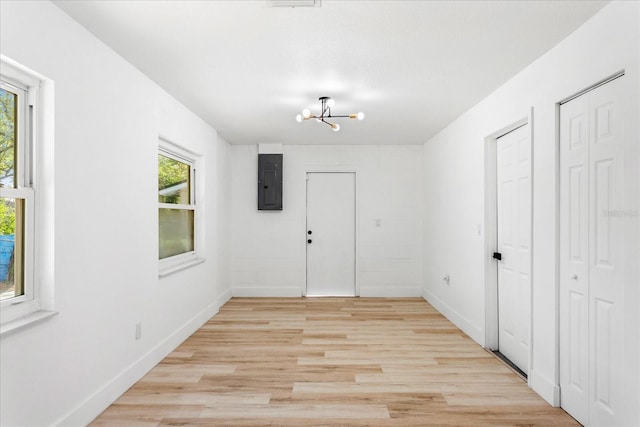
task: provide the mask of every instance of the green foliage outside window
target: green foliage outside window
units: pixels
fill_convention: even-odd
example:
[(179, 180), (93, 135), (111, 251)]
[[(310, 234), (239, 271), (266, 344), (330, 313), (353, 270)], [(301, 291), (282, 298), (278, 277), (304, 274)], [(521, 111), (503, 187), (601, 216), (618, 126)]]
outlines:
[(184, 163), (162, 155), (158, 155), (158, 176), (159, 202), (164, 203), (170, 203), (189, 204), (189, 186), (190, 168), (189, 164)]
[(0, 186), (13, 187), (15, 168), (15, 143), (16, 137), (15, 120), (15, 116), (17, 96), (12, 93), (0, 88)]
[(2, 198), (0, 201), (0, 235), (11, 235), (15, 234), (15, 207), (11, 200)]
[[(15, 94), (0, 88), (0, 187), (14, 187), (15, 163), (15, 148), (16, 136), (15, 117), (17, 97)], [(15, 234), (15, 206), (12, 199), (6, 199), (4, 198), (0, 200), (0, 235), (10, 235)]]

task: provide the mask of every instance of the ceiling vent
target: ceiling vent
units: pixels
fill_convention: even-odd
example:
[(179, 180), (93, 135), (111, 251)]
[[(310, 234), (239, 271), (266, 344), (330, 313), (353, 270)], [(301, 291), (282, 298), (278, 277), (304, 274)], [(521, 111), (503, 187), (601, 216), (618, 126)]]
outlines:
[(290, 7), (294, 8), (299, 7), (314, 7), (318, 8), (321, 7), (321, 0), (266, 0), (268, 7)]

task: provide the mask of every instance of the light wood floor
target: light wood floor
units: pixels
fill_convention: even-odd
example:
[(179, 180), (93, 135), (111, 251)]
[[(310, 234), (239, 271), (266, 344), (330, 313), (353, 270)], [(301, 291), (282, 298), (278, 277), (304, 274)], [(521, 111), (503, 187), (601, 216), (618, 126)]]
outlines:
[(97, 426), (426, 426), (434, 425), (523, 426), (579, 425), (562, 410), (549, 406), (506, 366), (475, 343), (423, 300), (418, 298), (399, 299), (363, 298), (267, 299), (233, 298), (217, 314), (99, 416), (92, 425)]

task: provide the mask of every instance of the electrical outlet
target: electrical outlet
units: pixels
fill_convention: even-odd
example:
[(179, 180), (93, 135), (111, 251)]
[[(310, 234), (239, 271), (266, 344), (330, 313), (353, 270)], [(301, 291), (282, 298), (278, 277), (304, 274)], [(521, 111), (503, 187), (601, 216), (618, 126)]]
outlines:
[(141, 323), (136, 323), (135, 328), (135, 339), (138, 340), (141, 338), (141, 332), (142, 334), (141, 327)]

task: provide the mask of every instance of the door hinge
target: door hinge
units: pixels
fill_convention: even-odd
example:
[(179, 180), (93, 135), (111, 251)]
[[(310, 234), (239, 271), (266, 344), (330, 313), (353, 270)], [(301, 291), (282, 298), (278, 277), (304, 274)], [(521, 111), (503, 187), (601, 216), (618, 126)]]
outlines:
[(497, 260), (499, 261), (502, 260), (502, 254), (498, 252), (494, 252), (492, 257)]

